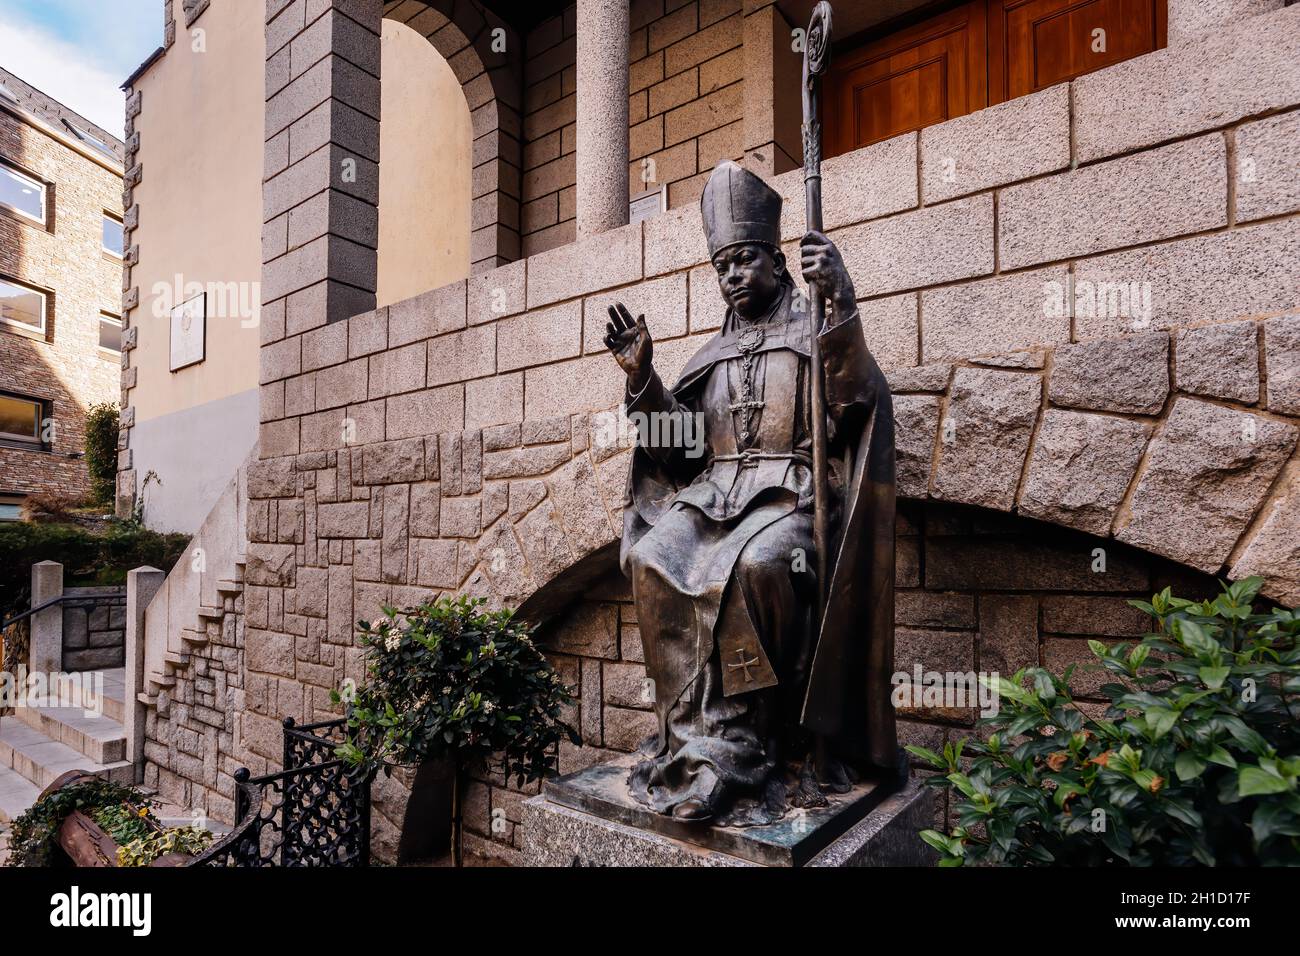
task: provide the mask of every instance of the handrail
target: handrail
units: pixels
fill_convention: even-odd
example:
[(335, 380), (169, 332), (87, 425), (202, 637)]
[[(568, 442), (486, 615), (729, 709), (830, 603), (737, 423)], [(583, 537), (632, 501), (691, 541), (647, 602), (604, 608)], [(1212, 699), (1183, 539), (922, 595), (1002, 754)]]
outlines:
[(8, 620), (0, 622), (0, 633), (19, 622), (55, 605), (64, 604), (78, 606), (78, 602), (86, 602), (90, 606), (101, 603), (116, 602), (125, 602), (125, 593), (89, 595), (65, 594), (55, 597)]

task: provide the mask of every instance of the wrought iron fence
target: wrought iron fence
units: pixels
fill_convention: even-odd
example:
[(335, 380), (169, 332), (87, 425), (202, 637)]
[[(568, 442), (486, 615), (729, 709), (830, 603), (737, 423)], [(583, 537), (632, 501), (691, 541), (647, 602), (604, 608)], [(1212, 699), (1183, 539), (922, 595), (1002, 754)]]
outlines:
[(370, 854), (370, 785), (374, 773), (358, 772), (334, 757), (334, 748), (345, 739), (345, 721), (341, 719), (298, 726), (288, 717), (284, 722), (284, 771), (253, 778), (245, 767), (236, 772), (236, 825), (233, 831), (195, 860), (193, 865), (219, 867), (310, 866), (367, 867)]

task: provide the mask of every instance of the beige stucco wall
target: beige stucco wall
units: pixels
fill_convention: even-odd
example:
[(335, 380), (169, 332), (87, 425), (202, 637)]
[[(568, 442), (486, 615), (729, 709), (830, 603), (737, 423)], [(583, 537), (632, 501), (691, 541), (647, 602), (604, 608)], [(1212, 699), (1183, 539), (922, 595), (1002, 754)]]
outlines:
[(140, 207), (140, 222), (133, 239), (141, 251), (132, 279), (140, 291), (140, 306), (132, 320), (140, 328), (139, 343), (130, 360), (139, 377), (131, 396), (137, 423), (256, 388), (259, 334), (250, 317), (216, 317), (209, 302), (205, 361), (174, 373), (169, 370), (169, 308), (179, 302), (173, 289), (178, 273), (183, 282), (244, 283), (242, 299), (257, 308), (261, 265), (264, 69), (263, 5), (232, 0), (215, 0), (192, 27), (202, 31), (203, 46), (179, 23), (176, 43), (135, 85), (142, 94), (142, 111), (135, 124), (142, 140), (138, 157), (144, 171), (135, 195)]
[(471, 122), (467, 103), (452, 69), (427, 39), (405, 25), (385, 19), (382, 35), (381, 143), (378, 280), (377, 298), (379, 307), (468, 276), (470, 266)]
[[(143, 174), (134, 194), (141, 213), (132, 241), (140, 250), (130, 283), (139, 289), (140, 303), (131, 320), (141, 331), (131, 362), (137, 381), (128, 398), (136, 414), (129, 442), (138, 477), (155, 470), (163, 484), (148, 488), (145, 521), (156, 528), (195, 531), (256, 438), (258, 419), (258, 314), (260, 302), (265, 75), (263, 10), (251, 0), (214, 0), (188, 33), (179, 21), (176, 43), (133, 85), (142, 95), (142, 110), (136, 121)], [(467, 103), (454, 73), (428, 40), (402, 24), (384, 20), (378, 299), (380, 306), (468, 276), (470, 259), (471, 127)], [(170, 308), (192, 297), (191, 282), (209, 287), (205, 361), (174, 372), (170, 370)], [(230, 292), (231, 307), (220, 315), (211, 287), (218, 282)], [(202, 30), (201, 51), (192, 30)]]

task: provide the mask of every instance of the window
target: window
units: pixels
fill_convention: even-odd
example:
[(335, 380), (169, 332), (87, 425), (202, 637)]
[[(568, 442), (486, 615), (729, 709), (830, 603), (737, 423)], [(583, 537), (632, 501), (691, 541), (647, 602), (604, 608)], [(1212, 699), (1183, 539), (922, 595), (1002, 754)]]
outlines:
[(34, 446), (39, 447), (43, 445), (42, 422), (44, 415), (45, 403), (40, 400), (22, 396), (0, 393), (0, 442), (11, 445)]
[(0, 204), (42, 225), (46, 222), (45, 186), (41, 182), (22, 173), (4, 163), (0, 163)]
[(106, 212), (103, 214), (102, 233), (102, 244), (105, 251), (119, 258), (124, 256), (124, 228), (122, 222)]
[(893, 28), (849, 53), (833, 58), (826, 82), (823, 114), (826, 156), (833, 156), (987, 106), (984, 84), (984, 0), (977, 0), (901, 29)]
[(11, 280), (0, 278), (0, 322), (38, 333), (44, 334), (46, 330), (47, 299), (44, 293)]
[(1163, 47), (1166, 42), (1166, 0), (988, 0), (988, 24), (989, 102), (994, 103), (1026, 95)]
[(1167, 0), (971, 0), (936, 14), (912, 13), (871, 31), (852, 49), (836, 53), (826, 79), (823, 107), (825, 156), (833, 156), (1037, 91), (1165, 46)]
[(99, 348), (117, 353), (121, 353), (122, 327), (122, 322), (120, 318), (107, 313), (101, 313), (99, 319)]
[(62, 124), (80, 140), (110, 158), (116, 160), (117, 156), (111, 147), (94, 135), (64, 119)]
[(25, 497), (20, 495), (0, 494), (0, 522), (21, 520), (22, 508)]

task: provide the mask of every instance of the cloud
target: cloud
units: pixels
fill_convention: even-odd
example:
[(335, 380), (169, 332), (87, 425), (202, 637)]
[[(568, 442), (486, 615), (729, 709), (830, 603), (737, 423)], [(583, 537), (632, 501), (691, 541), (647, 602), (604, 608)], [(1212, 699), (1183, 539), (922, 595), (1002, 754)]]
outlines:
[(82, 49), (39, 27), (13, 22), (0, 22), (0, 65), (34, 87), (79, 113), (115, 136), (122, 137), (124, 121), (124, 98), (119, 86), (126, 77), (89, 61)]

